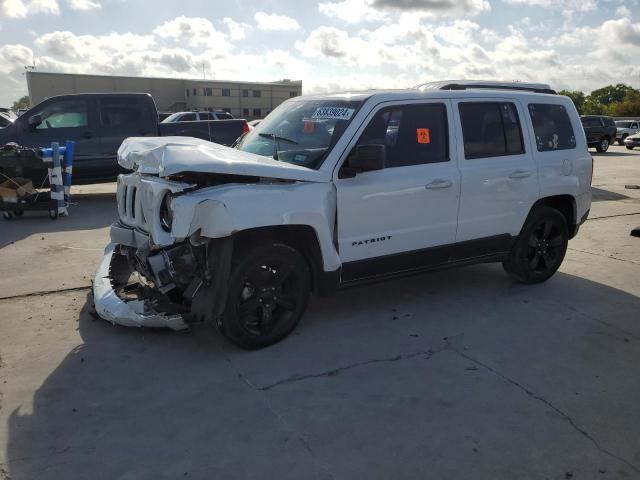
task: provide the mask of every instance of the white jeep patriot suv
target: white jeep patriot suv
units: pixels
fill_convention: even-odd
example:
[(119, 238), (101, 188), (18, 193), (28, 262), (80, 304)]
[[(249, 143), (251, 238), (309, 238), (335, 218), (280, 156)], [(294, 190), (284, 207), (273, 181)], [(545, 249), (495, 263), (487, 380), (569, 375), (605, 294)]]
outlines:
[(119, 221), (111, 226), (111, 239), (93, 283), (97, 314), (114, 323), (133, 326), (166, 327), (177, 330), (202, 322), (216, 322), (224, 335), (241, 347), (253, 349), (273, 344), (291, 333), (303, 314), (311, 292), (326, 296), (342, 286), (449, 266), (483, 262), (501, 262), (508, 273), (523, 283), (545, 282), (560, 267), (569, 241), (586, 219), (590, 208), (592, 165), (580, 119), (570, 99), (541, 84), (481, 82), (437, 82), (402, 91), (374, 91), (300, 97), (286, 101), (231, 148), (196, 139), (179, 137), (126, 139), (119, 151), (119, 163), (136, 172), (119, 176), (117, 194)]

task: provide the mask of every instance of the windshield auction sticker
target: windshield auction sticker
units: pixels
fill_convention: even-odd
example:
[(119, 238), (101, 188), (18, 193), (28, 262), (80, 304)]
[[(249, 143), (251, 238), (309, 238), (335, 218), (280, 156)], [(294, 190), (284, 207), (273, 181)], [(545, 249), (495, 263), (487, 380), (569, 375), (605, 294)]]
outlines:
[(353, 109), (342, 107), (334, 107), (328, 106), (326, 107), (320, 107), (316, 109), (312, 116), (313, 119), (328, 119), (345, 120), (349, 120), (353, 114), (355, 110)]

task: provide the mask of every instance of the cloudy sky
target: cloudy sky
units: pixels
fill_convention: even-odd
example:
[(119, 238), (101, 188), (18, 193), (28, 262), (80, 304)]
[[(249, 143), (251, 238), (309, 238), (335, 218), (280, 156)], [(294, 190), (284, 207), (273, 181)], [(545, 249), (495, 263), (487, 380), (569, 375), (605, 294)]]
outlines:
[(316, 2), (304, 0), (190, 0), (170, 1), (148, 0), (0, 0), (0, 65), (1, 73), (0, 105), (6, 105), (27, 92), (23, 66), (34, 64), (42, 71), (201, 78), (204, 72), (207, 78), (269, 81), (283, 78), (302, 79), (304, 93), (375, 87), (406, 87), (430, 80), (460, 78), (545, 81), (557, 88), (591, 90), (607, 84), (623, 82), (640, 88), (640, 0), (331, 0)]

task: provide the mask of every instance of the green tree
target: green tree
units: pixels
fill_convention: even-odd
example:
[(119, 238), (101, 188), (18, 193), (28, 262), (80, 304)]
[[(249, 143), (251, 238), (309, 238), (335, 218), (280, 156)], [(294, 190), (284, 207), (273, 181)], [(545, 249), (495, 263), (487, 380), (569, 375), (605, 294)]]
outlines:
[(561, 90), (557, 93), (569, 97), (573, 102), (579, 114), (583, 114), (583, 107), (586, 98), (584, 93), (580, 91)]
[(581, 114), (586, 115), (602, 115), (606, 114), (605, 106), (588, 96), (585, 101), (583, 105)]
[(21, 109), (30, 108), (31, 104), (29, 96), (24, 96), (14, 102), (11, 108), (14, 112), (16, 112)]
[(593, 91), (591, 93), (587, 98), (592, 100), (596, 103), (603, 105), (610, 105), (610, 104), (623, 102), (627, 94), (639, 91), (625, 84), (618, 84), (616, 85), (609, 85)]

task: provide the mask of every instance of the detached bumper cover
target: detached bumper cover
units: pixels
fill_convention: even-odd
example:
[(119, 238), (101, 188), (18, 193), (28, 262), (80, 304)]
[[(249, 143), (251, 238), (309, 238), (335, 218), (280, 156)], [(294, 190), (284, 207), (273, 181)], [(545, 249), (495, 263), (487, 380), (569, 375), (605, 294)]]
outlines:
[(116, 243), (110, 243), (105, 250), (105, 254), (97, 270), (93, 285), (93, 292), (96, 311), (100, 317), (114, 324), (137, 327), (165, 327), (174, 330), (182, 330), (188, 328), (182, 315), (173, 314), (169, 315), (152, 311), (144, 300), (125, 301), (120, 298), (113, 289), (110, 277), (110, 266)]

